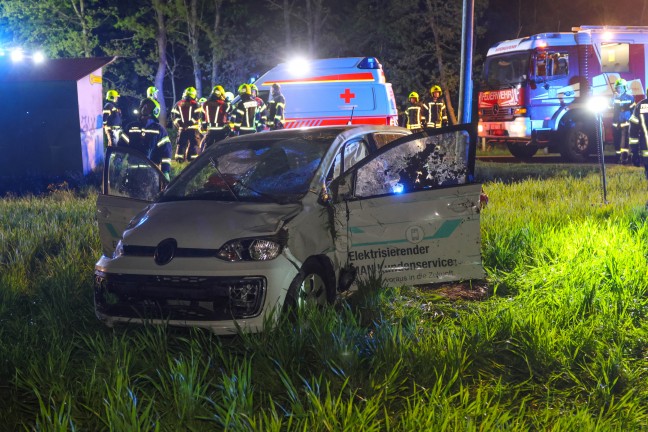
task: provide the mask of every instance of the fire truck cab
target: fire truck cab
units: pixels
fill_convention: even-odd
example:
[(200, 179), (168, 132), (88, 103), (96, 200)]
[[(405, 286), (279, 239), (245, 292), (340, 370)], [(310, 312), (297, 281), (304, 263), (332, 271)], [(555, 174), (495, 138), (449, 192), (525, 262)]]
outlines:
[(398, 125), (398, 116), (395, 98), (391, 84), (386, 81), (382, 65), (375, 57), (349, 57), (344, 58), (318, 59), (281, 63), (258, 78), (255, 83), (259, 90), (259, 96), (267, 102), (270, 97), (271, 86), (275, 83), (279, 84), (286, 100), (285, 117), (285, 128), (357, 124)]
[(648, 27), (610, 26), (580, 26), (572, 29), (572, 33), (546, 33), (497, 43), (489, 49), (480, 86), (478, 105), (479, 122), (478, 129), (480, 138), (487, 142), (505, 144), (516, 158), (529, 159), (541, 148), (560, 153), (567, 161), (584, 161), (596, 148), (596, 138), (600, 118), (593, 107), (603, 102), (610, 107), (601, 114), (604, 141), (611, 141), (611, 101), (614, 95), (614, 83), (619, 77), (628, 80), (628, 92), (638, 100), (645, 98), (644, 87), (648, 79), (646, 64), (648, 45)]

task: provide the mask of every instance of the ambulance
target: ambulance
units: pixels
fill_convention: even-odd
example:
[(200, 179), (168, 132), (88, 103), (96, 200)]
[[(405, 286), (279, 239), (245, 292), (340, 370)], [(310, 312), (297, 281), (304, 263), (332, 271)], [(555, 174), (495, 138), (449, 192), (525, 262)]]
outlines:
[(559, 152), (566, 160), (582, 162), (596, 151), (600, 115), (602, 119), (602, 137), (605, 142), (612, 142), (611, 109), (599, 109), (610, 105), (616, 80), (623, 77), (628, 83), (628, 91), (638, 101), (645, 97), (644, 89), (648, 78), (648, 27), (622, 26), (582, 26), (573, 28), (571, 32), (538, 34), (531, 36), (497, 43), (489, 49), (484, 67), (484, 74), (481, 82), (478, 102), (479, 116), (479, 135), (486, 143), (506, 145), (515, 158), (529, 159), (540, 149), (546, 148), (551, 152)]
[(258, 78), (254, 83), (259, 90), (259, 95), (267, 104), (272, 84), (279, 84), (286, 100), (285, 117), (285, 128), (343, 125), (398, 125), (398, 116), (396, 103), (391, 84), (386, 81), (382, 65), (375, 57), (350, 57), (287, 62), (280, 64)]

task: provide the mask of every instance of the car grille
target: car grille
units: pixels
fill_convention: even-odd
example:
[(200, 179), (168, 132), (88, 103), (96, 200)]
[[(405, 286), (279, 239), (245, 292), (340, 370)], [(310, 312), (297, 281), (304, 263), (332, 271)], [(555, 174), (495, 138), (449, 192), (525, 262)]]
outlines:
[(160, 276), (113, 274), (95, 272), (94, 294), (97, 311), (110, 316), (147, 319), (192, 320), (216, 321), (256, 317), (260, 312), (266, 290), (266, 279), (262, 277), (211, 277), (189, 276)]
[(508, 121), (513, 120), (513, 108), (507, 108), (499, 107), (496, 111), (492, 108), (486, 108), (481, 110), (481, 120), (485, 122), (495, 122)]

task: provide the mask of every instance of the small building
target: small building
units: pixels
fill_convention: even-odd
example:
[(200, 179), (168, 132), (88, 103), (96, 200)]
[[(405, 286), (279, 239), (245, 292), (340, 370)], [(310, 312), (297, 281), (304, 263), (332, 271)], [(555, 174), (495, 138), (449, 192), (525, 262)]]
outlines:
[(113, 61), (115, 57), (50, 59), (38, 64), (31, 61), (13, 62), (6, 56), (1, 56), (0, 64), (0, 178), (34, 177), (53, 178), (79, 178), (101, 170), (104, 157), (102, 122), (103, 95), (102, 88), (102, 68)]

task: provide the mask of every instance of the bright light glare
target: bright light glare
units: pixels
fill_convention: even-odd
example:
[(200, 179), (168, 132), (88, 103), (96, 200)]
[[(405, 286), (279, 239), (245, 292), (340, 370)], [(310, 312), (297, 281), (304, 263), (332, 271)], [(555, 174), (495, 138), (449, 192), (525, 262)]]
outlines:
[(41, 51), (35, 52), (32, 57), (33, 61), (38, 64), (43, 62), (45, 59), (45, 58), (44, 54)]
[(16, 49), (14, 49), (11, 53), (11, 57), (12, 61), (17, 62), (19, 62), (23, 60), (24, 58), (24, 54), (22, 50), (23, 49), (18, 48)]
[(609, 108), (609, 100), (604, 97), (599, 96), (590, 98), (587, 102), (587, 109), (592, 112), (596, 113), (600, 113), (604, 111)]
[(605, 31), (602, 36), (603, 40), (608, 41), (612, 39), (613, 35), (613, 33), (609, 31)]
[(300, 57), (296, 57), (288, 62), (288, 69), (291, 74), (296, 75), (303, 75), (308, 72), (309, 72), (310, 68), (310, 63), (307, 59)]
[(399, 183), (397, 183), (393, 185), (392, 188), (393, 193), (398, 194), (399, 194), (403, 193), (404, 189), (404, 185)]

